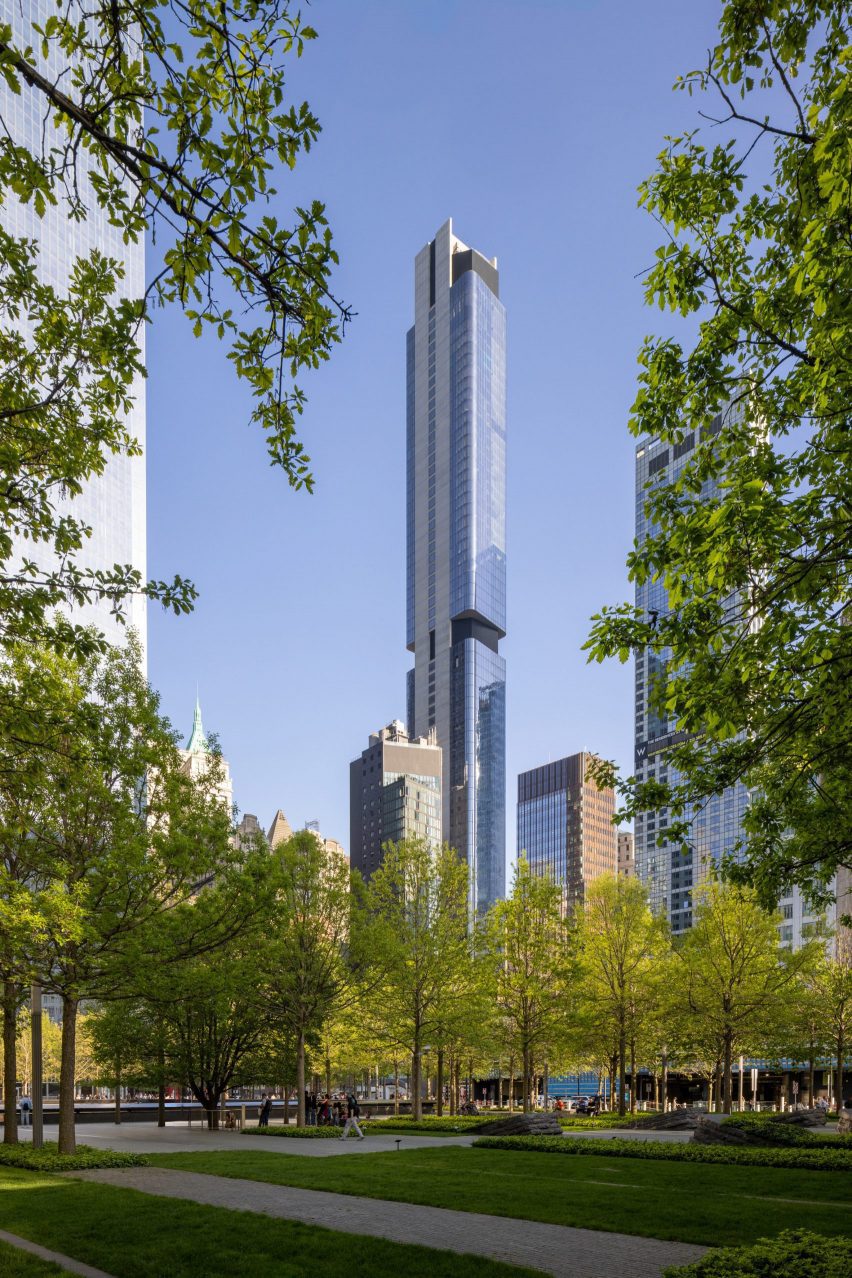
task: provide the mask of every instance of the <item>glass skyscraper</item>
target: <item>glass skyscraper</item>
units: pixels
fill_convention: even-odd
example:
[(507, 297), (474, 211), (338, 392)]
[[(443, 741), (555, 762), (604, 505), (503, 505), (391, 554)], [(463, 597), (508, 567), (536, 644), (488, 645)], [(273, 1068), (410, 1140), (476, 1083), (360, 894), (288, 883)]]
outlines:
[[(666, 840), (670, 814), (667, 808), (637, 815), (635, 831), (635, 874), (646, 884), (652, 909), (667, 916), (673, 932), (678, 934), (693, 925), (693, 892), (705, 877), (710, 866), (719, 864), (724, 854), (733, 851), (741, 836), (741, 824), (748, 802), (748, 789), (740, 783), (714, 796), (685, 814), (692, 824), (687, 845)], [(684, 738), (650, 702), (653, 685), (664, 678), (669, 653), (646, 650), (635, 654), (635, 771), (638, 779), (677, 782), (677, 772), (668, 765), (666, 749)], [(654, 439), (641, 441), (636, 450), (636, 540), (640, 546), (653, 529), (644, 512), (648, 493), (654, 486), (670, 484), (690, 461), (701, 438), (693, 431), (674, 447)], [(668, 598), (660, 581), (648, 581), (636, 586), (636, 605), (647, 615), (665, 616), (668, 611)], [(703, 433), (704, 440), (719, 432), (723, 420), (719, 415)], [(704, 484), (703, 499), (710, 499), (715, 491), (712, 481)]]
[[(4, 191), (4, 202), (0, 206), (0, 221), (9, 234), (38, 241), (38, 278), (61, 292), (65, 290), (72, 261), (95, 250), (124, 264), (124, 279), (119, 283), (118, 296), (141, 299), (145, 288), (144, 243), (124, 244), (121, 228), (110, 224), (106, 212), (99, 208), (86, 176), (86, 151), (78, 155), (78, 185), (88, 216), (82, 222), (71, 219), (61, 199), (39, 219), (31, 205), (20, 204), (12, 191)], [(146, 504), (145, 457), (111, 457), (103, 475), (91, 481), (81, 496), (64, 507), (59, 499), (56, 506), (91, 526), (92, 533), (77, 556), (77, 564), (86, 569), (109, 569), (115, 564), (132, 565), (146, 578)], [(22, 81), (20, 94), (13, 94), (0, 79), (0, 119), (11, 140), (40, 156), (43, 143), (54, 146), (55, 131), (49, 122), (45, 128), (43, 96)], [(41, 46), (32, 24), (42, 25), (57, 12), (54, 0), (29, 0), (23, 5), (0, 0), (0, 21), (10, 24), (15, 44)], [(120, 643), (126, 631), (111, 615), (108, 600), (79, 612), (79, 620), (95, 624), (113, 642)], [(134, 389), (135, 403), (128, 423), (131, 435), (145, 448), (145, 381), (138, 379)], [(126, 602), (127, 621), (137, 629), (144, 644), (146, 636), (146, 600), (137, 595)], [(49, 62), (38, 65), (56, 81), (66, 68), (56, 54), (54, 41)], [(144, 355), (144, 331), (138, 337)]]
[(415, 258), (415, 321), (407, 336), (407, 646), (416, 659), (408, 677), (408, 730), (412, 736), (426, 736), (434, 729), (443, 752), (443, 836), (468, 863), (470, 911), (480, 913), (505, 894), (505, 663), (498, 646), (507, 629), (505, 572), (506, 314), (499, 297), (498, 265), (458, 240), (449, 219)]

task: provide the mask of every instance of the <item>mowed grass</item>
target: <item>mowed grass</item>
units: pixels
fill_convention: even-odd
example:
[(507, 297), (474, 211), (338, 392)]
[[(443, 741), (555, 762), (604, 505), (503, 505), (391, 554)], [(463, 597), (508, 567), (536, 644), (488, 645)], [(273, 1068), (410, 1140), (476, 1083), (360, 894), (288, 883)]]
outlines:
[[(410, 1278), (538, 1278), (532, 1271), (479, 1258), (358, 1236), (262, 1216), (144, 1194), (132, 1190), (10, 1169), (0, 1169), (0, 1228), (123, 1278), (290, 1278), (377, 1278), (381, 1275), (403, 1274)], [(9, 1247), (0, 1252), (0, 1274), (34, 1278), (57, 1271)]]
[(69, 1271), (60, 1269), (57, 1265), (43, 1260), (0, 1241), (0, 1274), (5, 1278), (58, 1278)]
[(848, 1174), (699, 1164), (671, 1164), (592, 1156), (580, 1158), (544, 1158), (540, 1154), (454, 1147), (310, 1158), (269, 1152), (245, 1151), (152, 1155), (149, 1160), (159, 1166), (489, 1214), (712, 1245), (742, 1244), (800, 1226), (829, 1235), (846, 1234), (852, 1226), (852, 1178)]

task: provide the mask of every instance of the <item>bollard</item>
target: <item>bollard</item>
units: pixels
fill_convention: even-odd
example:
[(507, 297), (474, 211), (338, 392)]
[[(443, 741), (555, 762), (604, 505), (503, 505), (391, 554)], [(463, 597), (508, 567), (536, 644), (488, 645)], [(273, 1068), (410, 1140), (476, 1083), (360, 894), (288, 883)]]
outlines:
[(244, 1103), (241, 1106), (240, 1128), (241, 1132), (245, 1130), (246, 1118), (246, 1107)]

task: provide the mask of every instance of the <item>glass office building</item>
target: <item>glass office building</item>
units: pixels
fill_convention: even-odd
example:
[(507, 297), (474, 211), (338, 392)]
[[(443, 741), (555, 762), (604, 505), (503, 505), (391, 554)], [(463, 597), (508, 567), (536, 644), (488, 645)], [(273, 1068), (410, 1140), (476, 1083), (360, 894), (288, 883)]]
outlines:
[[(741, 836), (741, 823), (748, 801), (748, 788), (738, 783), (686, 814), (692, 825), (687, 846), (666, 839), (670, 816), (668, 808), (638, 814), (635, 825), (635, 874), (647, 885), (651, 907), (667, 917), (675, 934), (692, 926), (693, 894), (712, 865), (718, 865), (725, 853), (732, 852)], [(668, 765), (666, 749), (684, 738), (650, 703), (651, 687), (664, 678), (669, 652), (654, 653), (647, 650), (635, 655), (635, 771), (638, 779), (677, 782), (677, 773)], [(653, 439), (642, 441), (636, 449), (636, 539), (639, 546), (652, 531), (644, 509), (650, 488), (671, 483), (692, 458), (699, 439), (694, 431), (675, 447)], [(636, 587), (636, 605), (647, 615), (665, 616), (669, 608), (666, 593), (660, 581), (648, 581)], [(702, 434), (705, 439), (719, 432), (722, 420), (720, 415)], [(703, 498), (710, 499), (714, 491), (712, 482), (705, 484)]]
[[(88, 215), (84, 221), (73, 221), (62, 201), (39, 218), (31, 205), (19, 204), (13, 192), (6, 190), (0, 210), (1, 225), (12, 235), (37, 240), (39, 279), (61, 292), (65, 290), (73, 261), (95, 250), (122, 263), (125, 271), (117, 295), (141, 299), (145, 286), (144, 244), (126, 245), (120, 228), (110, 225), (106, 213), (98, 207), (86, 178), (86, 151), (78, 155), (78, 187)], [(113, 456), (103, 475), (90, 481), (82, 495), (63, 508), (90, 526), (92, 533), (77, 556), (79, 566), (89, 569), (107, 569), (117, 564), (134, 566), (146, 577), (145, 457)], [(43, 96), (22, 81), (20, 94), (13, 94), (0, 79), (0, 118), (10, 139), (40, 155), (42, 145), (58, 145), (53, 127), (44, 125)], [(0, 0), (0, 17), (11, 26), (15, 42), (40, 47), (32, 23), (43, 25), (57, 12), (54, 0), (30, 0), (23, 6)], [(108, 601), (79, 612), (79, 620), (96, 624), (112, 642), (120, 642), (126, 631), (111, 615)], [(134, 388), (135, 403), (129, 421), (130, 432), (145, 449), (145, 382), (140, 378)], [(145, 599), (138, 596), (127, 602), (128, 621), (137, 629), (144, 644), (146, 625)], [(64, 68), (54, 49), (48, 63), (39, 62), (39, 68), (48, 70), (52, 79), (58, 79)], [(138, 337), (144, 352), (144, 332)], [(63, 510), (62, 500), (57, 498), (58, 509)]]
[(407, 337), (407, 645), (415, 660), (408, 677), (408, 729), (413, 737), (435, 732), (443, 753), (443, 833), (468, 863), (470, 911), (483, 911), (505, 894), (505, 663), (498, 649), (506, 630), (505, 500), (506, 392), (506, 315), (500, 299), (497, 264), (460, 242), (449, 220), (415, 258), (415, 322)]

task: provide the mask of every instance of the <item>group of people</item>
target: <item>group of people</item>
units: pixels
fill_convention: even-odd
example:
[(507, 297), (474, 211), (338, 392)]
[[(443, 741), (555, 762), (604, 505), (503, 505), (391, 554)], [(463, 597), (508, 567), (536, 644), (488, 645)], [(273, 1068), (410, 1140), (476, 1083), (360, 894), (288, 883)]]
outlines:
[(341, 1138), (345, 1140), (353, 1128), (359, 1139), (365, 1139), (357, 1120), (360, 1116), (360, 1106), (354, 1093), (328, 1093), (320, 1094), (306, 1091), (305, 1098), (306, 1122), (308, 1126), (322, 1126), (343, 1127)]

